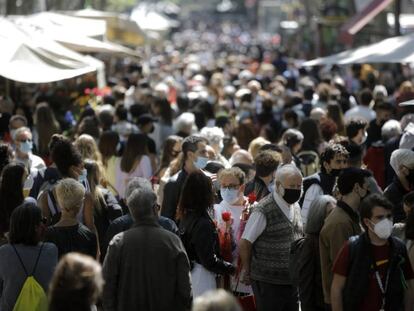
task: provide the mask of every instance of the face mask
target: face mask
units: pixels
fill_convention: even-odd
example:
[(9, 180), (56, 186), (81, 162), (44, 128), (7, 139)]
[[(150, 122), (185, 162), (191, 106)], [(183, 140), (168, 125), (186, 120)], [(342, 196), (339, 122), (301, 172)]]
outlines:
[(331, 169), (330, 175), (336, 177), (338, 177), (340, 174), (342, 170), (343, 169)]
[(379, 238), (384, 239), (388, 239), (390, 236), (392, 232), (393, 228), (393, 222), (390, 220), (386, 218), (375, 224), (372, 222), (371, 222), (374, 226), (374, 232)]
[(78, 181), (81, 183), (83, 183), (87, 181), (87, 170), (85, 169), (84, 168), (78, 178)]
[(220, 187), (220, 192), (221, 196), (225, 202), (231, 205), (235, 203), (238, 199), (239, 197), (239, 193), (237, 189), (221, 188)]
[(22, 153), (26, 153), (27, 154), (31, 152), (33, 148), (33, 142), (25, 141), (26, 142), (21, 142), (20, 144), (20, 148), (19, 148)]
[(293, 204), (299, 201), (301, 194), (301, 190), (299, 189), (284, 189), (281, 185), (281, 192), (280, 194), (283, 198), (288, 204)]
[(361, 145), (365, 143), (367, 139), (368, 135), (367, 132), (364, 132), (363, 139), (362, 137)]
[(204, 157), (198, 156), (196, 162), (195, 160), (194, 164), (197, 169), (204, 169), (206, 167), (207, 163), (209, 160), (208, 158)]
[(275, 185), (274, 178), (267, 186), (269, 192), (272, 193), (274, 191)]
[(16, 133), (16, 129), (12, 129), (11, 131), (10, 129), (10, 135), (13, 141), (14, 140), (15, 140)]

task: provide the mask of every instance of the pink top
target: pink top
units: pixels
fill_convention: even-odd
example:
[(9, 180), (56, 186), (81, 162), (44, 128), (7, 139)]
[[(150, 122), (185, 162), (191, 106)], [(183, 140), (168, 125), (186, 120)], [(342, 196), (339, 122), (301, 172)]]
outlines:
[(137, 177), (142, 177), (148, 179), (152, 178), (152, 171), (151, 162), (149, 156), (143, 155), (138, 165), (136, 165), (131, 172), (127, 173), (122, 171), (120, 166), (121, 158), (116, 158), (115, 173), (115, 181), (116, 179), (115, 187), (119, 194), (121, 198), (125, 198), (125, 193), (126, 187), (128, 183), (132, 178)]

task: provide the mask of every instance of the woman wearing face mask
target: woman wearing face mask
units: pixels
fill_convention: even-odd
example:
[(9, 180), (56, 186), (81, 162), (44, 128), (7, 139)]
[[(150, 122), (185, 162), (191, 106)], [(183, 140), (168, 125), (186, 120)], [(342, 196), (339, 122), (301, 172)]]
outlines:
[[(238, 243), (242, 233), (243, 228), (243, 224), (242, 220), (247, 221), (248, 213), (246, 215), (246, 209), (250, 203), (246, 197), (244, 197), (245, 181), (245, 175), (243, 171), (236, 167), (233, 168), (221, 170), (218, 175), (218, 179), (220, 184), (220, 192), (222, 199), (220, 203), (214, 205), (214, 219), (221, 234), (229, 233), (232, 246), (231, 253), (232, 261), (235, 266), (237, 266), (238, 258)], [(237, 288), (237, 292), (242, 293), (252, 293), (251, 287), (240, 283)], [(237, 284), (237, 276), (231, 276), (230, 290), (234, 290)], [(222, 249), (222, 253), (226, 252)]]
[[(53, 149), (53, 156), (60, 178), (71, 178), (77, 180), (84, 186), (86, 193), (80, 211), (77, 216), (78, 220), (85, 225), (91, 230), (95, 232), (95, 227), (93, 217), (94, 213), (93, 208), (93, 198), (90, 193), (87, 178), (87, 172), (82, 161), (79, 151), (74, 147), (70, 141), (66, 139), (63, 139), (56, 142)], [(38, 199), (38, 203), (42, 210), (43, 214), (47, 219), (47, 224), (50, 225), (56, 224), (60, 219), (61, 215), (61, 209), (57, 200), (57, 196), (55, 187), (57, 180), (44, 181), (46, 182), (40, 187), (40, 193)]]

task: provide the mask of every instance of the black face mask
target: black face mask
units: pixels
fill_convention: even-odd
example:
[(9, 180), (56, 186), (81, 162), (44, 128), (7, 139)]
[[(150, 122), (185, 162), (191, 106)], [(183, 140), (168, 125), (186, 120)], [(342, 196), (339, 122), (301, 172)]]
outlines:
[(330, 173), (331, 176), (338, 177), (340, 174), (342, 170), (343, 169), (332, 169)]
[(414, 169), (410, 169), (409, 172), (409, 173), (406, 178), (407, 178), (408, 182), (409, 181), (411, 185), (414, 185)]
[(299, 201), (301, 194), (301, 190), (299, 189), (285, 189), (284, 193), (283, 198), (288, 204), (292, 204), (298, 201)]

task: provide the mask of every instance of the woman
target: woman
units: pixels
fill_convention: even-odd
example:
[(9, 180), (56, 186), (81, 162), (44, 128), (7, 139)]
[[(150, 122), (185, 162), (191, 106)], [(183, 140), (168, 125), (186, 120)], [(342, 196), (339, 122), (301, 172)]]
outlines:
[(131, 134), (128, 138), (125, 150), (122, 157), (116, 161), (116, 180), (115, 187), (120, 197), (124, 198), (126, 186), (131, 178), (136, 177), (141, 177), (150, 179), (152, 175), (151, 161), (148, 155), (146, 134)]
[(121, 146), (119, 135), (114, 131), (106, 131), (101, 134), (98, 146), (100, 152), (102, 156), (102, 161), (105, 172), (106, 179), (109, 187), (110, 187), (111, 191), (116, 192), (114, 186), (116, 182), (115, 172), (116, 170), (116, 160), (120, 150)]
[(49, 311), (89, 311), (96, 310), (95, 305), (102, 292), (104, 283), (101, 271), (101, 267), (96, 261), (89, 257), (76, 253), (71, 253), (64, 256), (59, 263), (53, 276), (51, 283), (49, 297), (50, 302), (49, 307)]
[(85, 226), (78, 222), (77, 216), (83, 203), (83, 198), (85, 195), (85, 190), (82, 184), (71, 178), (67, 178), (60, 180), (56, 187), (57, 201), (61, 209), (61, 216), (59, 221), (54, 225), (47, 229), (45, 237), (45, 241), (52, 242), (57, 246), (59, 258), (67, 253), (75, 251), (88, 255), (94, 258), (97, 258), (97, 239), (95, 234)]
[[(96, 161), (89, 160), (85, 160), (84, 166), (87, 171), (87, 177), (91, 195), (92, 195), (94, 203), (94, 223), (96, 227), (99, 239), (99, 245), (103, 245), (104, 239), (107, 230), (112, 221), (122, 216), (122, 208), (112, 193), (100, 184), (101, 176), (100, 168)], [(101, 253), (105, 253), (103, 251), (101, 248)]]
[(33, 131), (33, 136), (34, 142), (37, 147), (38, 154), (44, 159), (49, 157), (49, 150), (48, 145), (50, 141), (53, 134), (60, 133), (60, 126), (54, 115), (53, 111), (47, 102), (37, 104), (34, 114), (34, 123), (35, 127)]
[(342, 136), (346, 136), (345, 125), (344, 116), (342, 110), (342, 108), (335, 102), (333, 102), (328, 104), (327, 109), (328, 110), (327, 117), (333, 120), (337, 126), (337, 134)]
[(34, 203), (25, 203), (14, 210), (11, 216), (9, 238), (9, 244), (0, 247), (0, 310), (5, 311), (12, 311), (29, 273), (33, 275), (35, 279), (41, 286), (46, 293), (57, 262), (57, 250), (54, 244), (48, 243), (41, 243), (42, 235), (44, 231), (44, 225), (42, 222), (42, 217), (41, 210)]
[[(66, 178), (71, 178), (75, 180), (79, 180), (87, 190), (89, 188), (87, 181), (87, 174), (80, 153), (72, 144), (69, 139), (57, 139), (54, 143), (52, 152), (55, 165), (59, 173), (59, 179)], [(47, 224), (50, 225), (56, 224), (60, 220), (61, 212), (61, 208), (56, 198), (57, 196), (55, 187), (57, 180), (52, 180), (43, 185), (38, 200), (38, 204), (47, 220)], [(79, 221), (86, 225), (90, 230), (95, 231), (93, 216), (94, 215), (93, 206), (93, 199), (89, 192), (87, 192), (83, 199), (83, 203), (80, 212), (77, 216)]]
[[(221, 236), (222, 238), (226, 233), (230, 233), (231, 244), (233, 245), (233, 249), (231, 249), (231, 254), (229, 249), (223, 250), (223, 243), (222, 246), (222, 255), (224, 256), (227, 250), (227, 256), (231, 257), (231, 260), (235, 266), (237, 266), (239, 250), (238, 249), (238, 244), (244, 229), (245, 224), (249, 215), (248, 209), (251, 203), (244, 196), (245, 185), (246, 181), (244, 172), (240, 168), (234, 167), (233, 168), (221, 170), (218, 175), (218, 179), (220, 186), (220, 192), (222, 199), (220, 203), (214, 205), (214, 220), (216, 223)], [(242, 293), (252, 293), (251, 287), (240, 283), (237, 288), (237, 292)], [(234, 290), (237, 285), (237, 277), (232, 277), (230, 290)], [(226, 219), (226, 212), (227, 214), (229, 219)]]
[(160, 166), (158, 170), (155, 174), (158, 180), (162, 178), (170, 165), (173, 161), (177, 158), (181, 151), (182, 137), (176, 136), (177, 135), (172, 135), (167, 138), (165, 142), (164, 147), (162, 154)]
[(320, 311), (325, 310), (324, 300), (322, 286), (322, 280), (319, 250), (319, 235), (324, 223), (325, 218), (327, 217), (336, 205), (336, 200), (332, 197), (328, 195), (323, 195), (316, 198), (312, 203), (310, 207), (305, 230), (306, 235), (303, 244), (298, 268), (299, 282), (299, 292), (302, 311)]
[(23, 187), (25, 181), (27, 177), (27, 171), (23, 164), (19, 163), (10, 163), (4, 167), (1, 178), (0, 191), (0, 244), (5, 243), (5, 234), (9, 231), (10, 221), (10, 217), (14, 209), (18, 206), (22, 204), (24, 200)]
[(201, 172), (198, 171), (190, 174), (184, 184), (179, 202), (178, 213), (178, 217), (180, 221), (180, 233), (189, 258), (192, 264), (192, 277), (193, 293), (194, 297), (200, 296), (207, 291), (216, 288), (216, 274), (226, 275), (235, 273), (235, 267), (230, 263), (223, 260), (220, 254), (220, 247), (216, 227), (209, 214), (212, 210), (214, 199), (213, 186), (211, 180)]
[(76, 148), (77, 148), (81, 155), (83, 160), (88, 159), (89, 159), (102, 163), (102, 156), (95, 141), (93, 137), (87, 134), (82, 134), (75, 140), (74, 144)]

